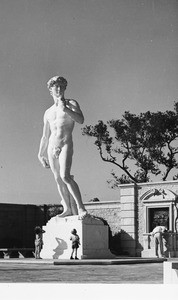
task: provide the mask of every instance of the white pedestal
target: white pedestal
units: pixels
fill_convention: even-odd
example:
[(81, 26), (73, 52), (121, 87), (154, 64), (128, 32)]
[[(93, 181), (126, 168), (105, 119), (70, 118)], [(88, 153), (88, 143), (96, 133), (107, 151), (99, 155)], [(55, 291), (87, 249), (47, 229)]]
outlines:
[(83, 220), (79, 219), (79, 216), (72, 216), (61, 218), (58, 216), (51, 218), (48, 222), (46, 226), (42, 226), (45, 231), (43, 235), (43, 240), (44, 244), (41, 253), (41, 257), (45, 259), (69, 259), (71, 254), (72, 249), (71, 244), (70, 238), (72, 229), (76, 229), (79, 236), (81, 245), (79, 246), (78, 253), (78, 259), (114, 258), (114, 255), (110, 251), (108, 247), (109, 245), (109, 231), (108, 225), (104, 225), (103, 221), (93, 216), (87, 215)]
[(164, 262), (163, 265), (163, 283), (166, 284), (178, 284), (178, 261), (170, 261), (168, 262)]

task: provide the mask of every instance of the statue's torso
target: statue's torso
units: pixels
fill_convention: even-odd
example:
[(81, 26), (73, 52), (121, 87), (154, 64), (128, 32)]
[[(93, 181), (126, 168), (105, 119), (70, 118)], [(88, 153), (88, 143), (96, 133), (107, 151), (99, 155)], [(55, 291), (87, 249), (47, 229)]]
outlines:
[[(47, 121), (49, 122), (51, 134), (49, 141), (49, 145), (56, 147), (61, 147), (65, 144), (68, 143), (72, 143), (72, 133), (74, 126), (74, 122), (71, 118), (67, 113), (60, 109), (60, 107), (54, 105), (48, 109), (46, 113)], [(67, 102), (66, 106), (70, 108), (70, 104), (69, 100), (66, 100)]]

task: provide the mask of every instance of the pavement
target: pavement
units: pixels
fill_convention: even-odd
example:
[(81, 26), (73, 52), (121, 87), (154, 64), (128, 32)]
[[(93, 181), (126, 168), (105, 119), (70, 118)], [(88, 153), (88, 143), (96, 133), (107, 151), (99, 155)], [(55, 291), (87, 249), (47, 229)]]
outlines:
[[(2, 300), (20, 300), (25, 298), (26, 300), (37, 299), (52, 299), (58, 297), (66, 299), (78, 300), (99, 299), (138, 299), (136, 300), (150, 299), (157, 300), (161, 294), (161, 299), (175, 299), (172, 287), (168, 288), (163, 285), (163, 262), (167, 260), (178, 260), (178, 258), (172, 259), (156, 258), (121, 257), (113, 259), (63, 260), (25, 258), (10, 258), (0, 259), (0, 284)], [(152, 291), (154, 287), (154, 298)], [(156, 296), (155, 291), (159, 292)]]
[(161, 258), (135, 258), (122, 257), (114, 259), (86, 259), (80, 260), (60, 259), (56, 260), (50, 259), (20, 258), (10, 258), (0, 259), (0, 282), (46, 282), (69, 283), (147, 283), (163, 283), (163, 262), (167, 259)]
[(84, 259), (80, 260), (60, 259), (45, 259), (25, 258), (8, 258), (0, 259), (0, 264), (7, 263), (5, 264), (10, 263), (10, 264), (14, 263), (23, 264), (34, 264), (63, 265), (113, 265), (130, 264), (134, 264), (155, 263), (162, 263), (163, 261), (167, 261), (167, 258), (142, 258), (134, 257), (130, 258), (126, 257), (117, 257), (119, 258), (111, 259)]

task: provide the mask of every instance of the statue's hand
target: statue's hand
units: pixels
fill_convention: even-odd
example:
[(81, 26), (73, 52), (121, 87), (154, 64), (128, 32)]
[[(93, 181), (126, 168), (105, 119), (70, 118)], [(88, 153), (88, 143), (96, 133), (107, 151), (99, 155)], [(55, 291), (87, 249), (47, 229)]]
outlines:
[(42, 166), (46, 168), (50, 168), (49, 162), (48, 159), (43, 156), (42, 157), (40, 156), (38, 157), (40, 162), (41, 162)]
[(59, 110), (65, 111), (66, 107), (66, 104), (65, 99), (59, 99), (58, 102), (58, 107), (61, 109)]

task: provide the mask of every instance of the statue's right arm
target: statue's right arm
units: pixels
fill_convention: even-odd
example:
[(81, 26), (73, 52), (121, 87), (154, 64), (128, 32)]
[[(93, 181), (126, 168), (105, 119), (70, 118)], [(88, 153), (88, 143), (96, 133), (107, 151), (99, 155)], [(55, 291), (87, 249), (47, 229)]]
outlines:
[(49, 163), (47, 157), (45, 157), (45, 152), (46, 152), (49, 140), (50, 132), (50, 128), (49, 123), (46, 116), (46, 112), (44, 115), (44, 119), (42, 120), (44, 120), (43, 131), (42, 137), (40, 143), (39, 151), (38, 154), (38, 158), (44, 167), (49, 168)]

